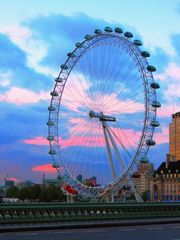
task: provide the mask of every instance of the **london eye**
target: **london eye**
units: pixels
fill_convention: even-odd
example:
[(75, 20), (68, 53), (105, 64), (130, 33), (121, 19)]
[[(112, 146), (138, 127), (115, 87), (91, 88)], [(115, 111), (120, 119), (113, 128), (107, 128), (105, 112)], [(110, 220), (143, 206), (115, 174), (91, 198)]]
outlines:
[[(105, 30), (96, 29), (93, 34), (84, 36), (84, 40), (76, 43), (73, 51), (68, 53), (66, 61), (60, 65), (60, 73), (55, 79), (54, 87), (51, 93), (51, 100), (48, 108), (49, 114), (48, 123), (48, 137), (50, 148), (49, 152), (52, 156), (52, 166), (57, 169), (58, 176), (66, 185), (71, 187), (79, 195), (86, 198), (96, 198), (104, 194), (117, 186), (120, 187), (123, 183), (123, 179), (130, 177), (137, 168), (140, 161), (145, 158), (150, 147), (156, 144), (153, 138), (154, 128), (159, 126), (159, 122), (156, 119), (156, 110), (162, 105), (157, 101), (156, 94), (156, 90), (160, 87), (158, 83), (154, 81), (153, 74), (156, 70), (155, 66), (150, 65), (147, 60), (150, 56), (149, 52), (142, 49), (142, 41), (134, 38), (132, 32), (125, 32), (120, 28), (105, 27)], [(96, 179), (92, 184), (87, 184), (89, 179)], [(82, 178), (78, 178), (79, 174)]]

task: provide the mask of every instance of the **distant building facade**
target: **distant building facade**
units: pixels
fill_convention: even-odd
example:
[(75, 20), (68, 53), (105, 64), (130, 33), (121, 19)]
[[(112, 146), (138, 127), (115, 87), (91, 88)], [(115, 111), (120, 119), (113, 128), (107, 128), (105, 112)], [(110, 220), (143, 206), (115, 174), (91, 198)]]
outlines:
[(180, 112), (178, 112), (172, 115), (172, 122), (169, 126), (169, 154), (167, 154), (166, 158), (166, 162), (163, 162), (155, 172), (151, 180), (151, 188), (150, 186), (151, 192), (151, 201), (179, 201), (180, 199)]
[(27, 181), (17, 183), (17, 187), (20, 189), (27, 188), (25, 187), (30, 187), (34, 185), (36, 185), (30, 180), (25, 180)]
[(169, 162), (167, 165), (167, 162), (163, 162), (155, 172), (151, 180), (151, 201), (179, 201), (180, 199), (180, 161), (172, 161), (174, 162)]
[(11, 180), (7, 179), (9, 180), (5, 180), (5, 188), (7, 189), (15, 186), (15, 181)]
[(83, 179), (82, 175), (80, 173), (77, 177), (77, 181), (78, 181), (82, 183)]
[(137, 192), (141, 194), (144, 192), (150, 192), (150, 181), (152, 176), (154, 172), (154, 167), (152, 163), (150, 163), (146, 158), (145, 160), (141, 160), (140, 163), (139, 167), (136, 173), (134, 173), (132, 177), (133, 181), (135, 187)]
[(170, 146), (169, 159), (171, 161), (180, 161), (180, 112), (178, 112), (172, 115), (172, 122), (169, 126), (169, 142)]
[(85, 179), (84, 178), (83, 183), (88, 186), (95, 187), (97, 186), (96, 179), (96, 177), (94, 176), (92, 177), (90, 177), (89, 179)]

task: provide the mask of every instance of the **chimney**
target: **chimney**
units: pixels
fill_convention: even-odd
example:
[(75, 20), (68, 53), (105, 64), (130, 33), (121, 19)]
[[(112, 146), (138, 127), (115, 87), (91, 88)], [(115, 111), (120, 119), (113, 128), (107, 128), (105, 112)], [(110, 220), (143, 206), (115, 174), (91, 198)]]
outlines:
[(168, 168), (170, 160), (170, 154), (166, 154), (166, 168)]

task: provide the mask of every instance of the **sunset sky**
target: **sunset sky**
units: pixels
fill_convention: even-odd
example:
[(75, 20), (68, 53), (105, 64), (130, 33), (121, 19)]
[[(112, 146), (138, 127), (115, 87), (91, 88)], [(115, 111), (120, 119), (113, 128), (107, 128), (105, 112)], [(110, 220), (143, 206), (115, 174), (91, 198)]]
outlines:
[(0, 184), (3, 184), (3, 178), (7, 175), (20, 181), (30, 179), (36, 182), (40, 182), (44, 171), (47, 177), (56, 177), (55, 170), (50, 167), (51, 159), (48, 154), (47, 129), (46, 123), (48, 118), (48, 108), (50, 100), (50, 96), (54, 83), (54, 79), (59, 73), (59, 66), (65, 62), (67, 52), (73, 51), (75, 42), (83, 40), (84, 35), (93, 33), (96, 28), (104, 29), (105, 26), (118, 26), (127, 31), (133, 32), (135, 36), (143, 40), (143, 49), (148, 50), (151, 54), (149, 62), (157, 68), (154, 78), (161, 86), (157, 96), (162, 105), (158, 112), (158, 120), (161, 124), (154, 136), (157, 145), (151, 149), (148, 155), (149, 159), (157, 168), (160, 162), (164, 161), (168, 152), (168, 131), (172, 113), (180, 111), (180, 0), (148, 0), (120, 0), (93, 0), (89, 1), (81, 0), (11, 0), (0, 0), (0, 110)]

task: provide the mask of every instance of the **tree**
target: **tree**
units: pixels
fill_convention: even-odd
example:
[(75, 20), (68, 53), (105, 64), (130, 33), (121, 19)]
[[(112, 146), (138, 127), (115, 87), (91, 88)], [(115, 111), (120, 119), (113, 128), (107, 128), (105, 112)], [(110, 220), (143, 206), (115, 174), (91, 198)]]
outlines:
[(16, 186), (12, 186), (14, 187), (11, 187), (7, 190), (6, 195), (7, 198), (18, 198), (19, 196), (19, 190)]

